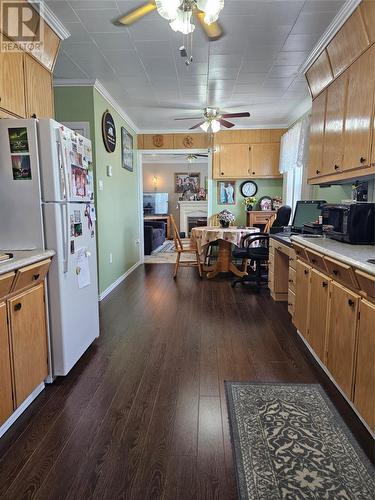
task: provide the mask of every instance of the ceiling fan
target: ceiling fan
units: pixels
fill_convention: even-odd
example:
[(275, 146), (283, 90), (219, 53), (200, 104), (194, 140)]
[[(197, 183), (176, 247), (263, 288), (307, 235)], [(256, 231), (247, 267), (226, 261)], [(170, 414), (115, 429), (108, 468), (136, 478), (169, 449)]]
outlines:
[[(192, 130), (200, 127), (206, 132), (210, 131), (214, 133), (219, 131), (221, 125), (226, 128), (231, 128), (235, 126), (235, 124), (224, 119), (227, 118), (231, 118), (250, 117), (250, 112), (230, 113), (224, 113), (220, 112), (219, 108), (210, 107), (206, 107), (203, 111), (204, 120), (192, 126), (189, 130)], [(175, 118), (175, 120), (188, 120), (192, 119), (196, 120), (202, 117), (183, 117), (181, 118)]]
[(189, 153), (189, 154), (184, 155), (186, 154), (181, 155), (181, 154), (178, 155), (174, 155), (174, 159), (181, 159), (182, 157), (190, 163), (194, 163), (199, 157), (206, 158), (208, 158), (208, 154)]
[(202, 28), (209, 40), (217, 40), (223, 35), (223, 31), (217, 20), (220, 12), (224, 6), (224, 0), (151, 0), (130, 11), (129, 11), (116, 20), (115, 23), (127, 26), (131, 25), (156, 9), (161, 16), (169, 21), (172, 29), (177, 32), (180, 32), (186, 35), (194, 31), (195, 26), (192, 22), (192, 17), (196, 20)]

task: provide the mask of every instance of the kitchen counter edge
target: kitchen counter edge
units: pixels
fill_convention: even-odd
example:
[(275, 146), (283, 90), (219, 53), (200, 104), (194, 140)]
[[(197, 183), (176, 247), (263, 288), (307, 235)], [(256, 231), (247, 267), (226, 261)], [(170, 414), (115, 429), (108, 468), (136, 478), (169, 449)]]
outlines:
[(36, 249), (36, 250), (15, 251), (11, 250), (7, 250), (4, 252), (8, 253), (13, 254), (13, 258), (0, 262), (0, 275), (2, 275), (30, 265), (52, 257), (55, 255), (55, 251), (49, 250)]

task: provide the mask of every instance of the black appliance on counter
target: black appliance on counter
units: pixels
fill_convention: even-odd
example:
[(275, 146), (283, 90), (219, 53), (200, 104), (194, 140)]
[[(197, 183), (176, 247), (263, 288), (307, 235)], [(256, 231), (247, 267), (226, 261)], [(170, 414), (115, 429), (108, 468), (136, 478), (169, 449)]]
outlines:
[(353, 244), (371, 244), (375, 243), (375, 203), (359, 202), (355, 203), (327, 204), (323, 206), (322, 214), (323, 218), (324, 231), (327, 236), (336, 240)]

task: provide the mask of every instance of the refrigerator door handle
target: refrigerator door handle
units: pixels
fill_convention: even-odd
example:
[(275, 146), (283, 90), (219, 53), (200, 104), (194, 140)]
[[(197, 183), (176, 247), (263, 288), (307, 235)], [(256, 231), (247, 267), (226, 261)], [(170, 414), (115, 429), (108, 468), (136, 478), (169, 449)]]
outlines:
[(60, 138), (61, 154), (63, 170), (64, 174), (65, 194), (65, 199), (70, 202), (70, 187), (68, 169), (66, 162), (66, 158), (65, 156), (66, 150), (66, 146), (64, 147), (62, 132), (60, 130)]
[(60, 205), (62, 217), (63, 233), (65, 232), (65, 235), (63, 237), (63, 272), (65, 275), (68, 271), (69, 263), (69, 238), (70, 234), (69, 219), (69, 207), (67, 203)]
[(67, 189), (65, 172), (63, 158), (63, 153), (61, 140), (60, 136), (57, 141), (58, 157), (59, 161), (60, 175), (60, 199), (62, 200), (66, 199), (67, 193)]

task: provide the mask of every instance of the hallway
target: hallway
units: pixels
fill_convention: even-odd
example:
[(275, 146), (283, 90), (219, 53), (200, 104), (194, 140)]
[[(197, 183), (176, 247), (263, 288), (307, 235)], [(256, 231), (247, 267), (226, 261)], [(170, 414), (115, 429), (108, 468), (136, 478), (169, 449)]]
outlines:
[(101, 336), (70, 373), (45, 390), (3, 438), (0, 447), (0, 497), (5, 500), (32, 498), (47, 500), (98, 499), (229, 500), (237, 498), (223, 380), (244, 380), (316, 383), (319, 379), (304, 356), (284, 304), (272, 302), (265, 290), (257, 296), (247, 287), (231, 288), (229, 279), (199, 280), (194, 269), (182, 269), (175, 283), (171, 277), (172, 268), (168, 265), (141, 266), (101, 304)]

